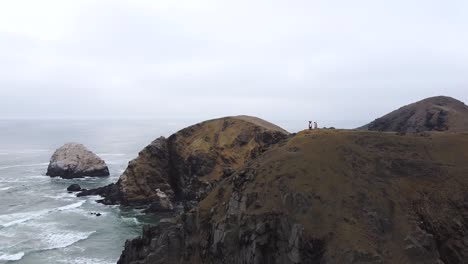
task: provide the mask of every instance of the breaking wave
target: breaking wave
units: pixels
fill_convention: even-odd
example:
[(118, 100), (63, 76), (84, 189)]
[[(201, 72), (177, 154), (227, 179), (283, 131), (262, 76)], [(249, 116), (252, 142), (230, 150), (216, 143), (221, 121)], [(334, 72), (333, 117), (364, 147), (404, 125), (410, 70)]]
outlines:
[(0, 261), (15, 261), (19, 260), (24, 257), (25, 253), (23, 252), (18, 252), (20, 253), (10, 254), (4, 253), (0, 253)]
[(0, 215), (0, 226), (4, 227), (8, 227), (29, 221), (50, 213), (68, 210), (80, 207), (81, 206), (87, 201), (84, 200), (79, 202), (64, 206), (51, 209), (47, 209), (33, 212), (21, 213), (17, 213), (4, 215)]
[(93, 231), (91, 232), (63, 232), (51, 234), (46, 236), (43, 240), (44, 244), (45, 242), (46, 247), (41, 249), (42, 250), (49, 250), (69, 247), (70, 246), (82, 240), (84, 240), (88, 238), (97, 231)]

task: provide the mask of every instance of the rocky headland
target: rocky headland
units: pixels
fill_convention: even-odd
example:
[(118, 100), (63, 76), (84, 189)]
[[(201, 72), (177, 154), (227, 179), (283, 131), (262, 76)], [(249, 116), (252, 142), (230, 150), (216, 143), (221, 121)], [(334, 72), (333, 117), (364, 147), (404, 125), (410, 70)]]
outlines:
[(86, 148), (84, 145), (75, 143), (67, 143), (55, 151), (50, 160), (46, 175), (53, 177), (72, 178), (81, 178), (87, 176), (94, 177), (105, 176), (109, 176), (109, 171), (105, 161), (100, 158), (95, 154)]
[(375, 120), (369, 124), (360, 128), (365, 130), (380, 131), (409, 132), (438, 131), (448, 131), (455, 132), (468, 131), (468, 106), (462, 102), (453, 98), (444, 96), (438, 96), (425, 99), (420, 101), (403, 107)]
[(105, 198), (100, 201), (105, 204), (119, 204), (137, 206), (149, 205), (149, 211), (165, 211), (172, 210), (176, 203), (189, 208), (197, 204), (222, 179), (228, 177), (247, 162), (257, 157), (272, 145), (286, 139), (289, 133), (283, 129), (259, 118), (246, 116), (235, 116), (206, 121), (186, 128), (172, 135), (168, 138), (161, 137), (155, 140), (141, 151), (136, 159), (131, 161), (117, 183), (96, 189), (84, 191), (78, 195), (100, 195)]
[[(468, 258), (468, 129), (466, 105), (454, 99), (446, 97), (434, 97), (402, 108), (364, 127), (368, 131), (356, 130), (308, 130), (295, 134), (289, 134), (279, 127), (258, 118), (242, 116), (210, 120), (184, 129), (167, 138), (158, 138), (140, 152), (115, 184), (83, 192), (78, 195), (103, 195), (103, 203), (147, 207), (150, 212), (178, 212), (163, 220), (156, 226), (145, 227), (141, 237), (127, 241), (118, 264), (176, 263), (279, 263), (465, 263)], [(377, 131), (393, 131), (397, 133), (381, 133)]]
[(442, 133), (413, 134), (404, 136), (393, 133), (366, 132), (335, 130), (304, 131), (287, 140), (276, 145), (223, 180), (196, 207), (176, 218), (164, 220), (158, 226), (145, 228), (142, 237), (128, 241), (118, 263), (122, 264), (173, 263), (375, 263), (465, 263), (468, 258), (468, 134)]

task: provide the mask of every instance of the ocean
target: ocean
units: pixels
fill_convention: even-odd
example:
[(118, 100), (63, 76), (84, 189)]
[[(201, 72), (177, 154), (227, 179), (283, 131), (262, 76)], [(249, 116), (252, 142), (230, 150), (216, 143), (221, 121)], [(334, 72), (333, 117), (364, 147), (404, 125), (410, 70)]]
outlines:
[[(107, 206), (94, 202), (100, 197), (87, 197), (79, 198), (65, 190), (70, 184), (79, 183), (83, 189), (103, 186), (116, 181), (126, 167), (129, 161), (137, 156), (139, 151), (157, 137), (169, 135), (191, 122), (171, 123), (163, 121), (96, 120), (92, 121), (40, 120), (1, 120), (0, 125), (0, 263), (37, 264), (48, 263), (78, 263), (83, 264), (116, 263), (126, 240), (140, 235), (143, 224), (157, 224), (157, 218), (153, 216), (146, 216), (139, 210), (117, 206)], [(102, 178), (64, 179), (45, 176), (49, 160), (54, 151), (66, 142), (77, 142), (83, 144), (107, 162), (111, 176)], [(100, 212), (101, 216), (91, 214)]]
[[(140, 235), (143, 224), (158, 224), (157, 216), (149, 216), (136, 209), (119, 206), (106, 206), (95, 202), (99, 197), (78, 197), (66, 191), (67, 187), (75, 182), (88, 189), (103, 186), (117, 181), (129, 162), (137, 156), (139, 151), (156, 138), (169, 135), (201, 120), (40, 120), (0, 120), (0, 263), (30, 264), (55, 263), (78, 263), (83, 264), (116, 263), (120, 255), (126, 240)], [(49, 160), (55, 150), (67, 142), (82, 143), (107, 162), (111, 176), (102, 178), (64, 179), (45, 176)], [(278, 122), (292, 133), (307, 127), (307, 121)], [(351, 126), (344, 122), (342, 126)], [(328, 122), (333, 125), (339, 122)], [(100, 213), (101, 217), (94, 214)]]

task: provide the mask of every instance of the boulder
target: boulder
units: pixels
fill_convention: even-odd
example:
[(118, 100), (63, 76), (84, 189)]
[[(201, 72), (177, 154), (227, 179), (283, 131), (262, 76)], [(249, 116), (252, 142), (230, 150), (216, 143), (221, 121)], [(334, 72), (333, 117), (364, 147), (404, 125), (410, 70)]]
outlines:
[(70, 185), (67, 189), (67, 191), (72, 192), (77, 192), (82, 190), (80, 185), (78, 184), (74, 184)]
[(75, 143), (68, 143), (57, 149), (51, 158), (46, 175), (53, 177), (59, 176), (63, 178), (79, 178), (87, 176), (97, 177), (100, 176), (109, 176), (109, 171), (105, 162), (95, 154), (86, 148), (84, 145)]

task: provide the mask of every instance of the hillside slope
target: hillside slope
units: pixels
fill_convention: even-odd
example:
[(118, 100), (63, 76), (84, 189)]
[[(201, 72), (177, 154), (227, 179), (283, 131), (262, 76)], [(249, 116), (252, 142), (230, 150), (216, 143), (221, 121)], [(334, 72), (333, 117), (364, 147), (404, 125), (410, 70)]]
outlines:
[(214, 187), (221, 178), (229, 175), (248, 161), (257, 156), (270, 146), (286, 138), (289, 133), (279, 127), (259, 118), (247, 116), (237, 116), (216, 119), (207, 121), (185, 128), (167, 138), (158, 138), (140, 152), (137, 158), (131, 162), (116, 184), (94, 190), (84, 192), (79, 195), (100, 194), (106, 198), (102, 201), (107, 204), (142, 205), (153, 204), (154, 211), (169, 210), (173, 208), (171, 203), (177, 201), (183, 201), (186, 205), (192, 201), (195, 203)]
[(144, 229), (143, 237), (127, 242), (119, 263), (291, 263), (465, 263), (468, 257), (468, 134), (442, 133), (430, 133), (399, 136), (392, 133), (323, 130), (319, 131), (304, 131), (286, 141), (275, 146), (220, 183), (196, 208), (178, 218), (162, 222), (159, 226)]
[(377, 131), (414, 132), (427, 131), (449, 131), (453, 132), (468, 131), (468, 107), (464, 103), (453, 98), (442, 96), (428, 98), (423, 100), (403, 107), (375, 120), (369, 124), (361, 128), (362, 129)]

